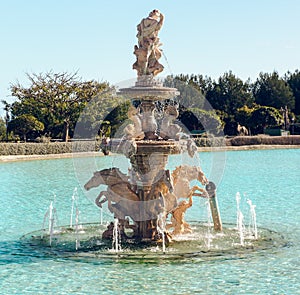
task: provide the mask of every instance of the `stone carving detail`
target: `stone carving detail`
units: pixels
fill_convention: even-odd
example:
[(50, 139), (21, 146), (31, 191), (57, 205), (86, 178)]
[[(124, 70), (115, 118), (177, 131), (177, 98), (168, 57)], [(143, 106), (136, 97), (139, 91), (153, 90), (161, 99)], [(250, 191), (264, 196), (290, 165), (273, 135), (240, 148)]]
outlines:
[(164, 67), (158, 62), (162, 54), (159, 48), (161, 44), (158, 37), (158, 33), (161, 28), (163, 24), (164, 18), (163, 14), (157, 10), (154, 10), (150, 12), (148, 17), (143, 19), (137, 27), (138, 35), (137, 33), (138, 43), (138, 47), (136, 44), (134, 48), (134, 53), (137, 59), (133, 65), (133, 69), (137, 70), (138, 76), (150, 75), (154, 77), (158, 74), (163, 71)]
[(197, 151), (197, 146), (194, 141), (193, 139), (188, 139), (187, 142), (187, 151), (190, 157), (193, 158), (195, 154)]
[(190, 181), (195, 180), (199, 181), (203, 185), (209, 182), (200, 168), (201, 167), (193, 166), (181, 165), (174, 170), (172, 174), (174, 186), (174, 193), (177, 199), (184, 198), (185, 200), (180, 201), (177, 207), (172, 210), (171, 223), (167, 225), (167, 229), (173, 228), (172, 235), (177, 235), (191, 233), (192, 231), (190, 226), (184, 219), (187, 209), (191, 207), (193, 203), (192, 197), (195, 196), (207, 198), (208, 195), (205, 189), (195, 185), (190, 189)]
[(142, 140), (145, 136), (144, 132), (142, 130), (142, 125), (140, 116), (142, 116), (139, 113), (139, 109), (135, 108), (134, 106), (130, 106), (129, 110), (128, 111), (128, 117), (133, 123), (134, 124), (130, 124), (125, 127), (124, 132), (127, 140), (128, 139), (133, 139)]
[(197, 190), (201, 192), (201, 196), (207, 192), (202, 188), (196, 185), (191, 188), (190, 187), (190, 181), (195, 180), (199, 182), (203, 185), (207, 184), (208, 182), (207, 178), (206, 177), (200, 167), (196, 166), (180, 165), (172, 172), (172, 176), (174, 185), (174, 193), (177, 197), (178, 198), (184, 198), (184, 199), (188, 198), (191, 194), (195, 196), (200, 196), (195, 193), (196, 189)]
[[(92, 178), (84, 186), (86, 190), (96, 187), (102, 184), (107, 185), (107, 189), (101, 192), (95, 200), (96, 205), (101, 208), (103, 203), (108, 202), (108, 208), (115, 218), (118, 218), (121, 224), (125, 224), (124, 228), (130, 228), (134, 229), (134, 225), (130, 225), (127, 218), (130, 217), (135, 223), (143, 220), (150, 220), (164, 211), (167, 202), (167, 207), (173, 206), (170, 210), (174, 208), (174, 200), (169, 201), (164, 199), (168, 192), (173, 192), (173, 183), (169, 170), (161, 170), (153, 183), (149, 192), (149, 196), (146, 201), (140, 200), (139, 194), (131, 188), (132, 186), (129, 181), (129, 178), (117, 168), (112, 168), (110, 169), (105, 169), (95, 172)], [(111, 231), (109, 229), (106, 234)]]
[(145, 135), (145, 139), (147, 139), (154, 140), (158, 138), (158, 136), (156, 132), (157, 130), (157, 124), (155, 116), (155, 103), (150, 101), (143, 101), (140, 106), (142, 111), (141, 115), (142, 127), (143, 132), (144, 130)]
[(188, 201), (184, 200), (183, 200), (179, 203), (177, 207), (172, 213), (171, 220), (171, 224), (167, 224), (167, 229), (173, 228), (172, 236), (173, 235), (174, 236), (182, 234), (192, 233), (192, 230), (189, 224), (184, 220), (185, 214), (188, 208), (192, 207), (193, 203), (192, 196), (191, 194), (188, 199)]
[(179, 116), (179, 112), (177, 106), (175, 105), (168, 105), (165, 110), (160, 129), (160, 136), (164, 139), (173, 139), (178, 140), (182, 129), (178, 124), (174, 124), (173, 121)]
[[(131, 182), (128, 176), (116, 168), (105, 169), (95, 172), (93, 176), (85, 185), (86, 190), (96, 187), (102, 184), (107, 185), (107, 189), (100, 192), (94, 203), (101, 208), (103, 203), (108, 202), (108, 208), (120, 222), (120, 227), (121, 235), (127, 238), (125, 231), (131, 228), (133, 238), (137, 233), (137, 223), (142, 220), (152, 220), (148, 225), (154, 228), (157, 226), (153, 217), (163, 213), (166, 218), (171, 213), (171, 223), (167, 224), (166, 229), (171, 231), (173, 236), (190, 233), (193, 231), (190, 226), (184, 219), (187, 209), (193, 205), (193, 196), (208, 198), (208, 194), (205, 189), (196, 185), (190, 187), (190, 181), (196, 180), (204, 186), (208, 181), (200, 167), (195, 166), (181, 165), (174, 170), (171, 175), (169, 170), (161, 170), (159, 171), (145, 196), (147, 201), (140, 200), (139, 190)], [(112, 231), (109, 227), (102, 238), (111, 238)], [(128, 217), (129, 216), (135, 223), (130, 225)]]

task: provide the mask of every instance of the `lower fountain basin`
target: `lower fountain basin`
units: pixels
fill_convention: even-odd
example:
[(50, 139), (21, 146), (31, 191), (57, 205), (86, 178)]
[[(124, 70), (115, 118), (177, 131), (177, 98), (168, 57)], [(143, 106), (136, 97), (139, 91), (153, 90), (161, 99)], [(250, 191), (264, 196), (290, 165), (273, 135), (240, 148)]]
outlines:
[(42, 230), (35, 231), (22, 236), (21, 240), (23, 247), (27, 248), (27, 253), (31, 251), (34, 255), (50, 257), (49, 256), (79, 260), (84, 261), (95, 261), (101, 259), (117, 259), (142, 261), (147, 261), (189, 259), (194, 259), (202, 261), (246, 258), (250, 255), (262, 253), (277, 250), (288, 245), (288, 243), (280, 233), (264, 228), (258, 228), (258, 239), (254, 239), (254, 237), (245, 235), (244, 244), (241, 246), (239, 235), (234, 225), (229, 224), (225, 224), (222, 233), (214, 233), (212, 228), (202, 223), (191, 223), (193, 231), (193, 233), (172, 238), (173, 242), (166, 248), (165, 252), (162, 251), (162, 246), (160, 242), (154, 243), (136, 243), (132, 241), (122, 242), (120, 251), (115, 251), (112, 246), (112, 242), (101, 238), (103, 232), (106, 228), (106, 225), (92, 224), (84, 224), (75, 230), (74, 228), (64, 227), (57, 228), (51, 236), (51, 247), (50, 244), (50, 236)]

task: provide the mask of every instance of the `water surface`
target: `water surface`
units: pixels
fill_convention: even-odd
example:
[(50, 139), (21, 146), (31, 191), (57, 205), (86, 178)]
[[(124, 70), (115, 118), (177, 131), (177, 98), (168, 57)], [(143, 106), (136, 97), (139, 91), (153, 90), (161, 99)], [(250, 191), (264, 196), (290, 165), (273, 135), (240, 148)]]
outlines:
[[(84, 176), (78, 176), (78, 165), (71, 159), (29, 161), (0, 164), (0, 286), (1, 294), (179, 294), (299, 294), (300, 286), (299, 280), (300, 268), (300, 213), (300, 149), (281, 150), (231, 151), (226, 152), (226, 163), (223, 176), (217, 191), (221, 215), (224, 222), (236, 223), (236, 193), (240, 192), (242, 199), (242, 208), (248, 220), (246, 199), (250, 198), (256, 207), (258, 226), (274, 230), (282, 234), (287, 242), (286, 247), (280, 247), (246, 256), (222, 256), (217, 259), (194, 259), (145, 261), (68, 259), (60, 256), (42, 255), (22, 249), (20, 239), (22, 235), (42, 227), (43, 219), (50, 202), (55, 198), (55, 205), (60, 224), (68, 224), (70, 219), (71, 199), (74, 187), (78, 187), (80, 215), (80, 222), (99, 221), (100, 215), (98, 208), (92, 204), (81, 189), (82, 178), (88, 177), (90, 171)], [(187, 214), (190, 220), (205, 220), (206, 214), (200, 200), (194, 200), (194, 205)], [(95, 167), (98, 169), (125, 162), (123, 158), (115, 159), (100, 157), (95, 161)], [(209, 174), (212, 155), (208, 153), (200, 153), (201, 164), (205, 173)], [(178, 158), (172, 156), (169, 164), (172, 168), (178, 164)], [(80, 165), (84, 171), (85, 160), (81, 159)], [(104, 219), (109, 220), (109, 215), (104, 213)]]

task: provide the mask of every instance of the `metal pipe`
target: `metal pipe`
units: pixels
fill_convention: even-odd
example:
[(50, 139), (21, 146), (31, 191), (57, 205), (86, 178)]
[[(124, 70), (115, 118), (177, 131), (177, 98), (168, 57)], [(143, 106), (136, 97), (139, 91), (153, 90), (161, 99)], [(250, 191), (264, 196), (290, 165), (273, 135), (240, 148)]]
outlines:
[(209, 196), (209, 201), (212, 217), (214, 225), (214, 230), (217, 231), (222, 231), (222, 223), (219, 211), (216, 193), (216, 187), (214, 183), (210, 181), (206, 186), (206, 190)]

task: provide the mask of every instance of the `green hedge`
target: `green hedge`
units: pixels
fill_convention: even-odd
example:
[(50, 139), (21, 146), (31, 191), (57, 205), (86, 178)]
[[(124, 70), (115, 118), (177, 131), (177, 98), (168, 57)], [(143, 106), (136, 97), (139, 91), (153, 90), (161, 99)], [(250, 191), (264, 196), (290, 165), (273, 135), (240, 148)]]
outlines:
[(84, 152), (99, 151), (99, 144), (92, 141), (84, 141), (80, 142), (68, 142), (34, 143), (0, 143), (0, 156), (11, 155), (37, 155), (54, 154), (69, 153), (80, 152)]
[(225, 146), (225, 139), (222, 137), (201, 137), (199, 138), (195, 138), (194, 140), (197, 146), (200, 147), (216, 147)]
[[(0, 143), (0, 156), (13, 155), (38, 155), (55, 154), (99, 151), (101, 143), (93, 141), (79, 141), (77, 142), (68, 142), (32, 143)], [(201, 138), (196, 138), (195, 141), (196, 145), (200, 147), (207, 147), (232, 146), (255, 145), (300, 145), (300, 136), (292, 135), (294, 136), (239, 136), (232, 138), (224, 139), (223, 137)]]
[(300, 145), (300, 136), (292, 135), (294, 136), (239, 136), (232, 138), (226, 140), (226, 145), (231, 146), (255, 145)]

